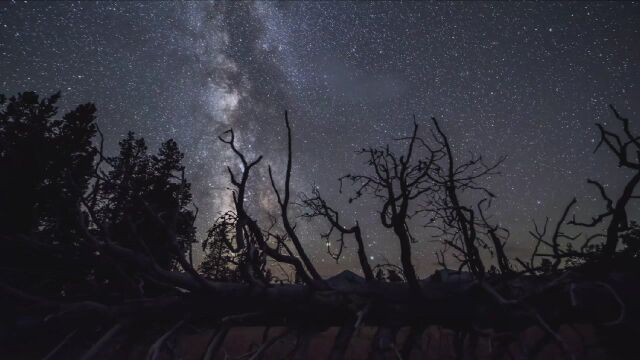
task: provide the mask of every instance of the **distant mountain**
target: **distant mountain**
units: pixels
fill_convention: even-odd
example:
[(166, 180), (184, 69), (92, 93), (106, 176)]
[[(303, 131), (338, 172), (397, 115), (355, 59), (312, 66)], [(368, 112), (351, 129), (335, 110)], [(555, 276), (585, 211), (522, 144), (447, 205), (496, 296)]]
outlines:
[(365, 278), (362, 277), (349, 270), (345, 270), (340, 273), (326, 280), (327, 283), (332, 287), (339, 290), (342, 289), (349, 289), (353, 287), (365, 284), (366, 282)]

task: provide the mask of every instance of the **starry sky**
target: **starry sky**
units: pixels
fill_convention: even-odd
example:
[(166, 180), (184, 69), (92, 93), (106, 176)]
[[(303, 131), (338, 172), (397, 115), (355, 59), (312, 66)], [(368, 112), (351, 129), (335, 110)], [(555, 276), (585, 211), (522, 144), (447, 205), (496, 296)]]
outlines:
[[(364, 146), (381, 145), (411, 132), (413, 113), (426, 132), (431, 115), (439, 119), (461, 160), (476, 152), (491, 160), (508, 155), (499, 175), (486, 183), (498, 196), (489, 212), (495, 221), (512, 230), (507, 250), (513, 257), (528, 254), (534, 241), (527, 234), (533, 220), (556, 219), (573, 196), (578, 196), (577, 215), (593, 215), (603, 205), (585, 178), (599, 179), (615, 197), (628, 176), (605, 150), (592, 154), (598, 138), (594, 122), (617, 125), (606, 106), (612, 102), (627, 118), (640, 119), (640, 7), (639, 3), (529, 2), (384, 3), (262, 2), (215, 3), (201, 2), (0, 2), (0, 93), (11, 94), (32, 89), (46, 95), (61, 89), (63, 110), (88, 101), (97, 103), (99, 124), (106, 134), (108, 152), (115, 153), (118, 140), (130, 129), (145, 137), (153, 149), (168, 138), (174, 138), (186, 153), (185, 162), (200, 213), (197, 224), (201, 235), (217, 215), (231, 206), (225, 165), (238, 166), (229, 149), (216, 139), (224, 130), (235, 128), (240, 147), (250, 158), (264, 153), (265, 159), (254, 175), (249, 197), (251, 211), (258, 219), (275, 210), (273, 196), (267, 185), (266, 164), (272, 164), (281, 185), (286, 152), (283, 112), (288, 108), (294, 135), (293, 193), (308, 192), (315, 183), (329, 203), (341, 211), (346, 224), (357, 219), (363, 229), (371, 262), (398, 262), (398, 242), (378, 224), (380, 203), (366, 200), (348, 204), (348, 193), (338, 194), (338, 176), (365, 171), (364, 160), (353, 152)], [(303, 242), (321, 272), (327, 275), (358, 264), (353, 242), (348, 242), (345, 258), (338, 265), (326, 253), (326, 245), (317, 234), (326, 229), (325, 223), (296, 220)], [(435, 268), (434, 250), (440, 247), (428, 233), (419, 231), (413, 263), (423, 276)]]

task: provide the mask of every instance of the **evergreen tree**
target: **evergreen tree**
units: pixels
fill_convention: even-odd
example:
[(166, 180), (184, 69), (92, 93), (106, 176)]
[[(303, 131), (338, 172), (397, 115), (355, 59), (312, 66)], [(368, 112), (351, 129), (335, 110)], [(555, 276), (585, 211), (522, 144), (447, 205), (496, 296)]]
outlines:
[[(156, 155), (149, 155), (145, 140), (130, 133), (120, 142), (120, 153), (102, 164), (102, 170), (96, 172), (98, 150), (93, 143), (97, 130), (94, 104), (83, 104), (59, 118), (57, 104), (60, 93), (41, 99), (35, 92), (26, 92), (10, 98), (0, 95), (0, 205), (0, 281), (47, 295), (83, 296), (98, 292), (121, 293), (135, 288), (126, 269), (111, 263), (108, 256), (100, 256), (85, 240), (78, 216), (82, 216), (97, 239), (108, 237), (113, 241), (151, 257), (164, 269), (175, 268), (176, 251), (149, 212), (158, 216), (171, 227), (177, 238), (180, 252), (186, 253), (195, 240), (194, 213), (188, 207), (191, 201), (190, 185), (184, 178), (183, 156), (174, 140), (164, 141)], [(84, 202), (94, 206), (98, 221), (92, 222)]]
[[(81, 239), (77, 225), (77, 205), (80, 196), (86, 192), (90, 184), (96, 153), (91, 141), (96, 132), (95, 117), (95, 105), (88, 103), (77, 107), (59, 119), (56, 104), (60, 97), (58, 93), (42, 100), (36, 92), (24, 92), (8, 99), (0, 94), (0, 208), (0, 260), (4, 266), (1, 275), (8, 282), (29, 284), (41, 292), (60, 292), (63, 283), (80, 281), (86, 275), (88, 259), (79, 247)], [(61, 253), (75, 257), (75, 262), (59, 260)], [(35, 240), (48, 244), (51, 248), (31, 245)]]
[(232, 240), (235, 230), (235, 217), (230, 211), (220, 216), (209, 230), (206, 238), (202, 244), (202, 248), (206, 255), (199, 268), (199, 271), (209, 278), (219, 281), (227, 281), (240, 280), (239, 272), (234, 261), (233, 254), (229, 249), (228, 245)]
[(195, 217), (193, 211), (187, 208), (191, 201), (190, 185), (184, 177), (184, 168), (181, 164), (183, 156), (174, 140), (168, 140), (162, 144), (157, 155), (149, 155), (147, 145), (143, 138), (136, 138), (134, 133), (130, 132), (120, 143), (120, 154), (108, 160), (112, 167), (101, 191), (102, 207), (100, 211), (102, 221), (109, 225), (110, 233), (114, 240), (134, 250), (143, 252), (154, 259), (161, 267), (169, 269), (175, 266), (175, 256), (168, 239), (151, 217), (149, 211), (157, 215), (172, 228), (177, 238), (180, 250), (184, 255), (195, 240), (195, 228), (193, 224)]

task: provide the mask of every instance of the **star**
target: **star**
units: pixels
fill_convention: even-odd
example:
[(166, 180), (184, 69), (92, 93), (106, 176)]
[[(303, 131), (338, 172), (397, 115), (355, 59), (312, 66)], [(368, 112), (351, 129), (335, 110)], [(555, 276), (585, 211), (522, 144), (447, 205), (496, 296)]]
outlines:
[[(175, 139), (185, 154), (186, 175), (191, 182), (193, 197), (200, 210), (196, 224), (201, 239), (219, 214), (233, 207), (226, 165), (239, 170), (238, 158), (216, 138), (231, 127), (237, 135), (238, 147), (252, 160), (263, 154), (263, 161), (252, 173), (249, 209), (265, 226), (274, 203), (266, 165), (271, 165), (279, 187), (283, 185), (286, 160), (286, 132), (283, 114), (288, 109), (293, 131), (292, 195), (310, 191), (315, 184), (349, 227), (358, 221), (368, 250), (383, 253), (392, 263), (399, 263), (399, 246), (394, 234), (380, 225), (381, 202), (373, 197), (349, 203), (354, 188), (345, 187), (339, 192), (338, 176), (369, 171), (366, 160), (355, 153), (359, 148), (386, 144), (411, 133), (414, 113), (424, 135), (429, 135), (429, 119), (436, 116), (450, 138), (458, 162), (480, 153), (487, 163), (507, 154), (498, 176), (492, 176), (486, 184), (497, 196), (486, 213), (511, 231), (511, 250), (518, 254), (528, 253), (535, 242), (528, 236), (532, 219), (554, 218), (574, 195), (582, 213), (599, 213), (603, 204), (588, 199), (594, 194), (584, 179), (598, 179), (617, 190), (626, 179), (605, 151), (592, 152), (598, 140), (594, 122), (615, 123), (606, 105), (613, 102), (621, 113), (632, 119), (639, 119), (640, 77), (640, 5), (636, 3), (580, 3), (564, 2), (524, 3), (318, 2), (5, 2), (0, 4), (0, 83), (5, 96), (32, 89), (45, 96), (62, 89), (62, 104), (68, 108), (92, 100), (98, 107), (98, 122), (105, 135), (105, 151), (113, 155), (122, 136), (131, 130), (145, 137), (152, 150), (169, 137)], [(326, 231), (326, 222), (296, 220), (303, 244), (322, 272), (330, 275), (338, 270), (319, 234)], [(433, 252), (440, 247), (418, 216), (409, 223), (418, 242), (412, 245), (417, 270), (423, 275), (433, 272)], [(358, 269), (358, 256), (346, 256), (339, 265)], [(345, 252), (355, 254), (354, 239), (345, 237)], [(291, 206), (292, 219), (304, 210)]]

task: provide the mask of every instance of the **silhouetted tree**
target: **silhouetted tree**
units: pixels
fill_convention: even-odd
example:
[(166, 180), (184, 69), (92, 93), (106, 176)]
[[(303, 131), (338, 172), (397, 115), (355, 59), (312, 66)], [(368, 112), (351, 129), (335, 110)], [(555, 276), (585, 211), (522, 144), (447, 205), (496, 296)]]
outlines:
[(609, 105), (614, 117), (622, 124), (622, 135), (607, 129), (600, 123), (596, 124), (599, 131), (600, 139), (596, 151), (603, 145), (617, 158), (619, 167), (630, 170), (632, 174), (619, 197), (615, 202), (610, 198), (605, 189), (599, 182), (592, 180), (587, 181), (596, 187), (606, 204), (605, 211), (594, 217), (591, 222), (585, 223), (578, 222), (574, 218), (570, 223), (584, 227), (596, 227), (606, 220), (610, 221), (606, 224), (605, 242), (601, 253), (606, 257), (612, 258), (618, 248), (620, 233), (629, 229), (629, 223), (627, 207), (631, 201), (639, 197), (633, 193), (640, 182), (640, 137), (632, 133), (629, 119), (622, 117), (614, 107)]
[[(61, 118), (55, 118), (58, 111), (56, 104), (60, 96), (59, 92), (46, 99), (40, 99), (36, 93), (26, 92), (6, 100), (3, 96), (0, 104), (4, 107), (0, 112), (0, 166), (5, 174), (1, 178), (2, 197), (0, 203), (0, 231), (5, 234), (29, 234), (33, 232), (47, 232), (46, 238), (53, 239), (48, 235), (61, 231), (67, 231), (70, 227), (68, 209), (73, 208), (77, 199), (78, 188), (82, 192), (86, 191), (93, 169), (94, 158), (96, 153), (91, 142), (96, 132), (95, 121), (95, 106), (91, 104), (81, 105)], [(60, 220), (66, 221), (63, 225)]]
[(199, 267), (200, 272), (209, 278), (219, 281), (242, 281), (237, 267), (239, 262), (233, 259), (243, 260), (244, 252), (236, 255), (230, 250), (231, 245), (228, 245), (233, 241), (235, 230), (235, 223), (236, 219), (233, 213), (228, 212), (217, 218), (215, 223), (209, 230), (206, 238), (202, 243), (202, 248), (205, 253), (205, 257)]
[[(288, 212), (292, 155), (291, 150), (291, 131), (286, 111), (285, 118), (288, 134), (288, 157), (285, 181), (284, 195), (282, 198), (276, 186), (271, 169), (269, 167), (270, 180), (280, 206), (281, 214), (286, 231), (286, 235), (272, 236), (268, 233), (264, 233), (254, 218), (248, 214), (244, 205), (247, 182), (252, 168), (262, 160), (262, 155), (249, 163), (244, 154), (236, 147), (234, 130), (229, 130), (224, 133), (229, 137), (220, 137), (221, 141), (229, 146), (242, 164), (240, 177), (236, 175), (231, 168), (227, 167), (231, 183), (236, 189), (232, 191), (236, 217), (235, 228), (235, 244), (229, 244), (229, 248), (234, 252), (246, 251), (246, 261), (241, 263), (241, 269), (247, 281), (256, 286), (264, 286), (267, 280), (262, 269), (263, 255), (271, 258), (278, 262), (290, 265), (295, 269), (295, 278), (300, 279), (312, 287), (322, 287), (322, 280), (307, 256), (288, 219)], [(285, 242), (288, 236), (293, 243), (300, 257), (307, 260), (306, 262), (297, 257)], [(275, 240), (275, 247), (267, 240)]]
[[(442, 156), (440, 149), (431, 149), (418, 135), (418, 124), (415, 122), (411, 137), (399, 139), (408, 143), (406, 151), (400, 156), (390, 150), (390, 146), (374, 147), (363, 149), (359, 152), (367, 157), (367, 164), (371, 168), (371, 172), (367, 174), (350, 174), (340, 177), (341, 189), (343, 180), (349, 180), (356, 187), (355, 194), (350, 201), (360, 198), (363, 194), (368, 193), (382, 201), (382, 207), (379, 212), (382, 225), (393, 230), (399, 241), (401, 253), (400, 257), (404, 275), (409, 285), (415, 293), (419, 290), (418, 278), (411, 260), (411, 244), (414, 240), (409, 227), (408, 220), (415, 210), (410, 207), (418, 199), (436, 191), (428, 176), (436, 160)], [(424, 142), (426, 151), (424, 154), (416, 154), (416, 142)]]
[[(640, 180), (640, 137), (632, 133), (629, 119), (620, 115), (614, 107), (609, 105), (614, 117), (622, 126), (622, 134), (613, 131), (606, 128), (601, 124), (596, 124), (600, 138), (595, 150), (599, 150), (603, 145), (614, 155), (618, 162), (618, 167), (631, 171), (631, 176), (623, 188), (622, 192), (616, 200), (611, 198), (602, 184), (595, 180), (587, 179), (587, 183), (595, 187), (600, 196), (605, 201), (605, 209), (597, 215), (592, 217), (590, 221), (584, 222), (577, 220), (575, 214), (568, 222), (566, 220), (571, 209), (578, 201), (574, 198), (568, 204), (556, 225), (553, 233), (546, 239), (548, 218), (541, 229), (534, 223), (535, 230), (530, 234), (536, 239), (536, 244), (529, 264), (521, 263), (531, 271), (536, 269), (534, 258), (539, 257), (551, 262), (551, 270), (555, 271), (563, 264), (564, 259), (571, 265), (579, 265), (589, 261), (594, 261), (600, 263), (605, 262), (615, 266), (623, 263), (616, 261), (621, 255), (623, 259), (629, 260), (629, 256), (638, 245), (634, 243), (635, 239), (632, 224), (628, 218), (628, 208), (633, 201), (639, 199), (635, 192)], [(587, 234), (578, 231), (571, 235), (561, 228), (568, 225), (580, 229), (594, 229), (595, 233)], [(585, 240), (581, 246), (574, 245), (575, 241), (584, 235)], [(543, 252), (541, 248), (549, 248), (551, 252)], [(621, 238), (624, 246), (620, 248)], [(605, 239), (599, 243), (598, 239)], [(564, 240), (564, 244), (559, 241)]]
[(292, 133), (287, 110), (284, 114), (287, 133), (287, 163), (285, 173), (284, 187), (281, 194), (275, 182), (273, 175), (271, 166), (268, 167), (269, 176), (273, 190), (275, 194), (279, 206), (282, 223), (288, 237), (293, 244), (298, 256), (313, 279), (317, 282), (323, 281), (317, 270), (306, 253), (296, 232), (290, 221), (288, 212), (290, 203), (290, 185), (292, 166)]
[(339, 181), (350, 180), (356, 187), (355, 194), (349, 201), (359, 198), (367, 192), (384, 203), (379, 213), (381, 221), (384, 226), (393, 230), (400, 243), (402, 268), (407, 281), (415, 292), (418, 288), (418, 280), (411, 262), (411, 245), (415, 240), (410, 230), (409, 220), (417, 215), (427, 216), (428, 227), (439, 229), (439, 236), (444, 244), (456, 250), (459, 254), (460, 266), (466, 266), (479, 278), (484, 277), (485, 269), (479, 248), (489, 249), (493, 245), (498, 256), (498, 263), (503, 272), (509, 271), (510, 266), (504, 254), (504, 228), (489, 224), (482, 208), (486, 198), (482, 200), (475, 206), (464, 205), (460, 198), (462, 192), (478, 192), (491, 199), (494, 195), (480, 184), (481, 179), (497, 174), (495, 170), (502, 160), (490, 165), (485, 164), (481, 156), (475, 156), (465, 162), (457, 162), (451, 148), (448, 137), (441, 129), (436, 119), (431, 119), (435, 130), (431, 132), (431, 138), (424, 138), (418, 135), (419, 127), (414, 117), (414, 126), (412, 134), (408, 137), (397, 139), (409, 143), (402, 156), (395, 153), (388, 146), (364, 149), (359, 152), (367, 156), (367, 163), (372, 171), (368, 174), (350, 174), (343, 177)]
[[(95, 118), (95, 105), (88, 103), (78, 107), (59, 118), (56, 104), (60, 97), (59, 93), (43, 99), (33, 92), (24, 92), (8, 99), (0, 95), (0, 193), (0, 233), (2, 272), (6, 281), (37, 285), (38, 291), (48, 291), (59, 294), (63, 283), (80, 279), (87, 273), (86, 255), (77, 247), (81, 241), (77, 224), (75, 209), (81, 195), (86, 192), (91, 180), (96, 149), (91, 144), (96, 131)], [(38, 238), (42, 246), (36, 246), (28, 240)], [(61, 252), (72, 258), (60, 259)]]
[[(462, 162), (457, 161), (453, 152), (448, 138), (435, 118), (431, 118), (435, 129), (433, 136), (434, 141), (441, 146), (443, 156), (437, 160), (433, 171), (427, 175), (439, 190), (426, 205), (423, 209), (441, 222), (436, 227), (442, 232), (443, 242), (457, 250), (462, 255), (460, 259), (460, 266), (467, 266), (473, 274), (480, 278), (484, 277), (485, 269), (479, 248), (489, 249), (488, 241), (481, 235), (488, 235), (494, 245), (497, 252), (500, 267), (505, 271), (509, 267), (502, 255), (504, 245), (498, 234), (500, 227), (489, 225), (487, 220), (483, 213), (482, 204), (495, 196), (480, 183), (482, 179), (498, 174), (496, 169), (504, 159), (490, 165), (484, 163), (482, 156), (473, 156), (469, 160)], [(474, 206), (464, 204), (461, 198), (463, 192), (479, 192), (483, 198)]]
[(169, 269), (175, 266), (175, 254), (171, 251), (169, 242), (162, 236), (161, 231), (150, 217), (147, 207), (160, 216), (175, 232), (180, 250), (184, 255), (195, 241), (194, 212), (188, 208), (192, 200), (189, 184), (184, 177), (184, 168), (181, 163), (183, 156), (174, 140), (169, 140), (161, 144), (157, 155), (149, 155), (144, 138), (137, 138), (130, 131), (120, 143), (120, 155), (108, 159), (108, 163), (112, 168), (104, 177), (100, 194), (101, 200), (98, 212), (100, 222), (107, 224), (111, 236), (125, 246), (149, 254), (162, 268)]

